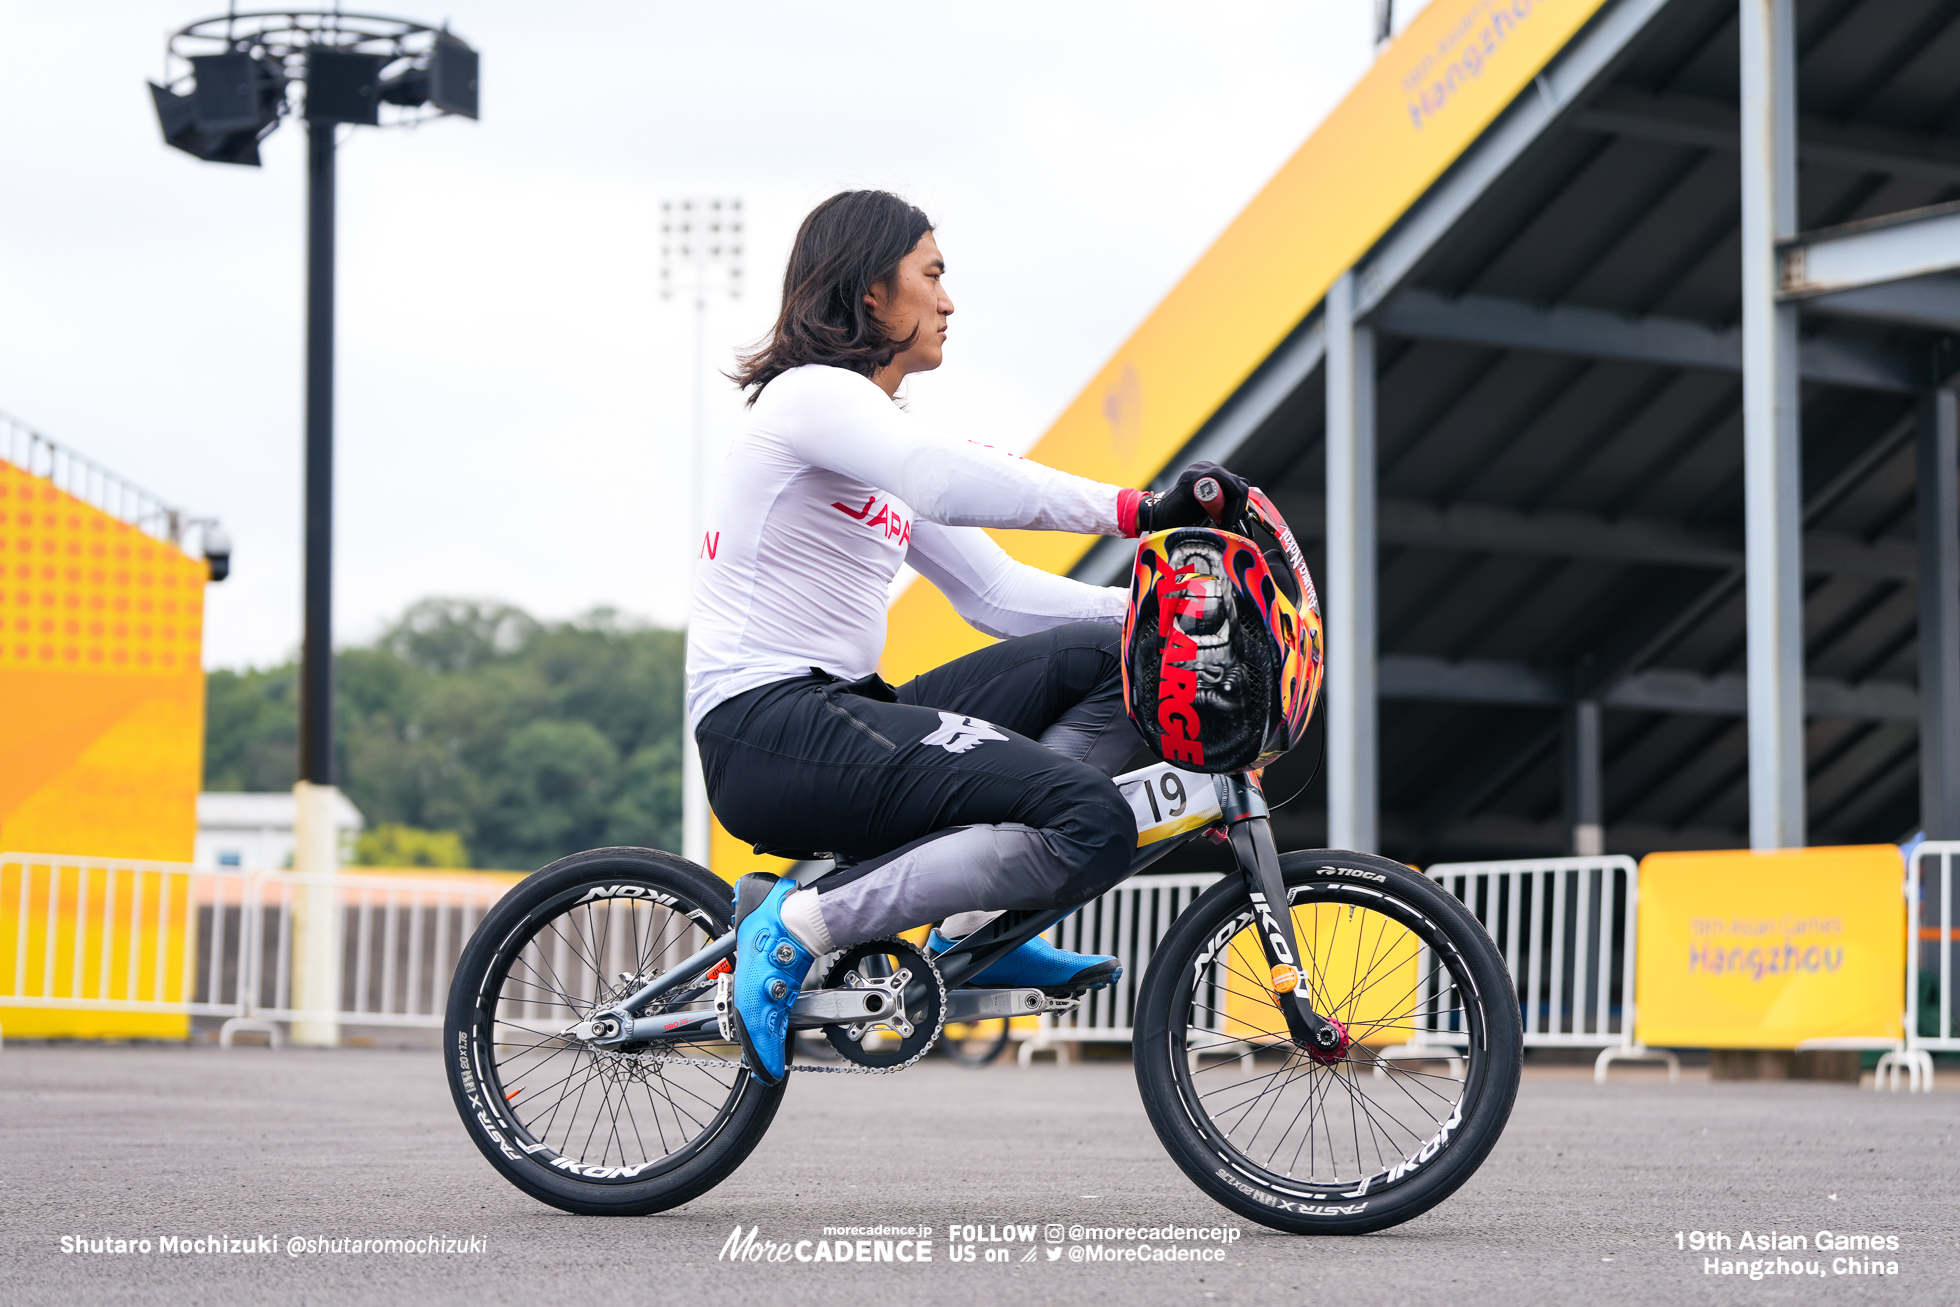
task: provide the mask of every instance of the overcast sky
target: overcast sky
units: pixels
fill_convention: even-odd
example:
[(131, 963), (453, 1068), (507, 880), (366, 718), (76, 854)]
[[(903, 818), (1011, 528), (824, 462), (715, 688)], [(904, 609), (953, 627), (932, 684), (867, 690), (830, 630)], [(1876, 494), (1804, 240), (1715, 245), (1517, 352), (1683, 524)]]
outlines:
[[(1017, 449), (1027, 447), (1368, 66), (1373, 0), (1242, 3), (666, 3), (659, 0), (445, 0), (448, 9), (403, 8), (400, 16), (449, 24), (483, 53), (483, 117), (400, 130), (348, 129), (340, 151), (337, 642), (367, 640), (414, 599), (435, 594), (499, 598), (556, 618), (604, 605), (670, 625), (685, 617), (694, 352), (692, 307), (658, 298), (662, 200), (739, 195), (748, 214), (747, 295), (707, 314), (707, 366), (718, 370), (772, 321), (786, 247), (803, 212), (834, 190), (875, 185), (909, 196), (936, 220), (956, 309), (945, 368), (912, 384), (910, 411), (940, 427)], [(296, 649), (299, 631), (305, 131), (289, 122), (265, 144), (261, 170), (202, 163), (161, 144), (144, 81), (161, 75), (166, 33), (217, 8), (214, 0), (7, 0), (0, 33), (0, 409), (181, 507), (222, 518), (235, 542), (233, 578), (210, 590), (205, 645), (208, 666), (269, 665)], [(731, 386), (706, 386), (709, 444), (726, 445), (742, 418)]]

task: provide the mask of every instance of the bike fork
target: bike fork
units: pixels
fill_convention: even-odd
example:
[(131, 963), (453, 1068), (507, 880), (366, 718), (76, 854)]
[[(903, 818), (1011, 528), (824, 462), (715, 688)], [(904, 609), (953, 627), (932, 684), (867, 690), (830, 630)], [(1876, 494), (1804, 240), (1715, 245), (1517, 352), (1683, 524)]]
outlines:
[(1229, 828), (1229, 838), (1258, 919), (1258, 935), (1276, 992), (1291, 974), (1291, 991), (1274, 993), (1294, 1042), (1330, 1053), (1341, 1048), (1341, 1028), (1312, 1009), (1302, 967), (1302, 958), (1270, 824), (1269, 809), (1257, 781), (1247, 773), (1214, 777), (1221, 807)]

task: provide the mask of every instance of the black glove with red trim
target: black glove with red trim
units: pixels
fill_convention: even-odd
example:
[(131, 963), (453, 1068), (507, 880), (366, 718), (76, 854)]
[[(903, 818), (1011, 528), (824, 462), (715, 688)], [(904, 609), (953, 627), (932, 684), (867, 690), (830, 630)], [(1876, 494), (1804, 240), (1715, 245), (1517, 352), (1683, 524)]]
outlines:
[(1140, 495), (1136, 503), (1133, 536), (1139, 536), (1180, 527), (1236, 523), (1244, 512), (1250, 487), (1245, 480), (1216, 463), (1200, 460), (1188, 466), (1170, 488), (1157, 494)]

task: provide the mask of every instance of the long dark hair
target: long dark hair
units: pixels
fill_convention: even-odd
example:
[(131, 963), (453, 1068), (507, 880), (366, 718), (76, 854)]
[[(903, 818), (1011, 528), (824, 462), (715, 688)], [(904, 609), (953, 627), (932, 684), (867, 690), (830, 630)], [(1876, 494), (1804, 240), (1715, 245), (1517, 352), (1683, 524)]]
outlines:
[(934, 226), (923, 211), (889, 192), (867, 190), (838, 193), (821, 203), (802, 221), (785, 270), (781, 310), (773, 329), (756, 350), (740, 357), (732, 379), (749, 392), (750, 405), (768, 382), (789, 369), (812, 363), (841, 367), (868, 376), (910, 346), (917, 333), (893, 341), (863, 300), (873, 286), (894, 281), (901, 261)]

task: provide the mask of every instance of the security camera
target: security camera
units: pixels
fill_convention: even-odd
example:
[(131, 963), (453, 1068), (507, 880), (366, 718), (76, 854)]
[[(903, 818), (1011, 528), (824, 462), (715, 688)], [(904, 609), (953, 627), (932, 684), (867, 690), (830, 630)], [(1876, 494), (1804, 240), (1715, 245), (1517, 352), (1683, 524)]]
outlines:
[(202, 539), (204, 556), (209, 570), (209, 579), (213, 582), (222, 582), (227, 578), (230, 568), (231, 544), (228, 534), (219, 526), (214, 523), (204, 529)]

